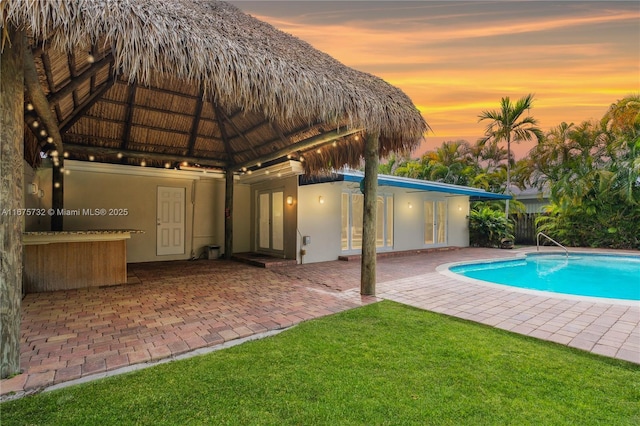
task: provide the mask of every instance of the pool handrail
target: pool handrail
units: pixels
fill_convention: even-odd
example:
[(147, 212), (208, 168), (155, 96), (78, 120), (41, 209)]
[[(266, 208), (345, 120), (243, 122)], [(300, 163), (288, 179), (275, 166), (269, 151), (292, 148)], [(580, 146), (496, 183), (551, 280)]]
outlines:
[(569, 255), (568, 249), (550, 237), (542, 232), (538, 232), (536, 236), (537, 247), (537, 251), (539, 251), (540, 242), (539, 241), (541, 235), (556, 245), (560, 247), (564, 250), (567, 257), (568, 259)]

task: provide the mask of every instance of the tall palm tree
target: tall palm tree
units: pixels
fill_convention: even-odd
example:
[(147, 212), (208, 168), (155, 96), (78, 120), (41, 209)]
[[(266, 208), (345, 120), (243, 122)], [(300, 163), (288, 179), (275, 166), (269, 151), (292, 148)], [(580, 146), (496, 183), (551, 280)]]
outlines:
[[(506, 187), (507, 193), (510, 193), (510, 186), (511, 182), (510, 169), (512, 160), (511, 151), (511, 142), (529, 141), (533, 139), (540, 140), (543, 136), (541, 131), (537, 126), (537, 120), (530, 116), (522, 117), (523, 113), (532, 107), (533, 99), (533, 94), (530, 94), (518, 100), (515, 104), (511, 102), (510, 97), (503, 97), (501, 101), (501, 106), (500, 110), (484, 111), (478, 116), (480, 121), (488, 120), (490, 121), (485, 130), (485, 137), (479, 140), (481, 144), (493, 140), (497, 142), (506, 141), (507, 145), (507, 178)], [(509, 213), (509, 202), (507, 199), (505, 213), (507, 218)]]

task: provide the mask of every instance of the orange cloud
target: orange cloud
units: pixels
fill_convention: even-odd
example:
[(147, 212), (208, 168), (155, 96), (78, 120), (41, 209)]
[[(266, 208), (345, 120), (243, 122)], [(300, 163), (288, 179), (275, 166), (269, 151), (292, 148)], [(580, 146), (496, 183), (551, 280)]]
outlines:
[(427, 144), (445, 138), (475, 140), (484, 132), (484, 125), (477, 122), (477, 116), (484, 110), (498, 109), (500, 97), (518, 98), (529, 93), (536, 93), (532, 113), (545, 131), (563, 121), (579, 123), (585, 120), (600, 118), (610, 104), (627, 95), (640, 91), (640, 12), (632, 2), (577, 2), (361, 2), (335, 3), (295, 2), (295, 11), (286, 10), (286, 3), (273, 3), (274, 11), (265, 12), (268, 3), (255, 3), (262, 13), (250, 13), (284, 31), (299, 37), (351, 67), (380, 76), (408, 94), (425, 117), (436, 135), (427, 135)]

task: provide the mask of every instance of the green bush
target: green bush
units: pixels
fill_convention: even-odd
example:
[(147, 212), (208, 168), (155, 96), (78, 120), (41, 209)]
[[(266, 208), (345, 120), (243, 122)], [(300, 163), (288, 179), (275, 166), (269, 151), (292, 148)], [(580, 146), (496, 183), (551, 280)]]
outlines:
[(470, 240), (470, 245), (478, 247), (500, 247), (503, 239), (514, 240), (513, 231), (513, 224), (509, 222), (504, 213), (486, 206), (481, 206), (471, 210), (469, 218)]

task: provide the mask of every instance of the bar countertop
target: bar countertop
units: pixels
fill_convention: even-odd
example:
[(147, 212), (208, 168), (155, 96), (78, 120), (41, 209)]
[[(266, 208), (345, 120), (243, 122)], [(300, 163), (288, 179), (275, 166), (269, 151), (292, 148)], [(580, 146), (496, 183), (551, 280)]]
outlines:
[(23, 243), (26, 245), (32, 245), (56, 243), (74, 242), (109, 241), (114, 241), (128, 239), (134, 234), (145, 233), (141, 230), (121, 229), (123, 230), (113, 229), (111, 230), (81, 230), (59, 231), (35, 231), (23, 232)]

